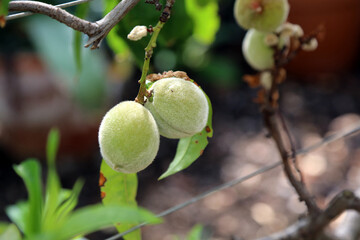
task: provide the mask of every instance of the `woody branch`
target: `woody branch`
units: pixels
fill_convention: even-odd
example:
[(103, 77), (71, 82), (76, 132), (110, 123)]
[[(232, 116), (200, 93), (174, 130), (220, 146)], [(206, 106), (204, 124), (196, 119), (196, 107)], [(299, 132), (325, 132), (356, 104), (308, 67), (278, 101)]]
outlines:
[(75, 30), (85, 33), (89, 38), (85, 46), (87, 47), (91, 46), (91, 49), (95, 49), (98, 48), (101, 42), (107, 35), (110, 31), (140, 0), (124, 0), (120, 1), (115, 8), (111, 10), (108, 14), (101, 19), (95, 22), (91, 22), (77, 17), (58, 7), (48, 4), (40, 2), (34, 1), (24, 1), (21, 0), (17, 1), (11, 1), (8, 7), (9, 11), (27, 11), (41, 14), (46, 15), (60, 22), (65, 24)]

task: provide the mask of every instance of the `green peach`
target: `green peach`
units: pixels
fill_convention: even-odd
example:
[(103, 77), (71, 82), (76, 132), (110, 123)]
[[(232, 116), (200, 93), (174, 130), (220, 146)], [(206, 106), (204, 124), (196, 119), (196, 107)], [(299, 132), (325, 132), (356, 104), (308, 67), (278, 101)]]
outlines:
[(245, 39), (244, 37), (242, 48), (243, 54), (247, 62), (251, 66), (255, 69), (260, 71), (270, 69), (274, 66), (274, 49), (265, 44), (265, 39), (268, 33), (261, 32), (254, 29), (250, 29), (246, 34)]
[(101, 122), (98, 136), (101, 153), (106, 163), (112, 168), (117, 171), (127, 173), (133, 173), (138, 172), (149, 166), (156, 156), (159, 148), (160, 135), (155, 120), (149, 111), (141, 104), (131, 101), (125, 101), (118, 104), (108, 111)]
[(245, 29), (255, 28), (260, 31), (264, 31), (268, 32), (273, 31), (283, 23), (287, 19), (289, 12), (289, 5), (287, 0), (236, 0), (234, 7), (234, 12), (235, 18), (238, 24)]
[(151, 88), (152, 93), (152, 97), (145, 103), (145, 107), (148, 108), (153, 115), (158, 125), (160, 134), (165, 137), (175, 139), (187, 137), (191, 136), (203, 130), (206, 125), (208, 116), (209, 108), (206, 97), (202, 90), (196, 85), (190, 81), (185, 80), (181, 78), (171, 77), (159, 80), (154, 83)]

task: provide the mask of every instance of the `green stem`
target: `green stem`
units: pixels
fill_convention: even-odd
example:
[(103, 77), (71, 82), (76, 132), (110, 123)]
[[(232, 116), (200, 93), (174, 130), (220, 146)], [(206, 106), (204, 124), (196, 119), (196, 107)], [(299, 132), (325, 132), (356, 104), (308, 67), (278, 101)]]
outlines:
[(159, 21), (155, 27), (153, 28), (153, 32), (149, 42), (146, 48), (145, 49), (145, 57), (143, 66), (142, 70), (142, 74), (140, 79), (139, 82), (140, 86), (138, 94), (135, 100), (141, 104), (144, 104), (145, 100), (146, 99), (144, 99), (147, 93), (146, 87), (145, 83), (147, 74), (149, 69), (150, 60), (152, 56), (153, 52), (153, 50), (156, 46), (156, 44), (157, 38), (165, 22), (163, 22)]

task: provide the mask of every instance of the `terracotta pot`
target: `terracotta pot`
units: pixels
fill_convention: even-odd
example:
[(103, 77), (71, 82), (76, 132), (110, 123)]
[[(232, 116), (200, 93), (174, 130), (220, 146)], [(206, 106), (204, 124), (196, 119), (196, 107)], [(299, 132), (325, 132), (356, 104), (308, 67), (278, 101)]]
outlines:
[(323, 37), (320, 41), (318, 49), (313, 52), (302, 52), (289, 64), (288, 69), (290, 73), (301, 75), (309, 75), (325, 73), (343, 73), (354, 67), (356, 60), (359, 60), (360, 30), (360, 0), (289, 0), (291, 8), (290, 11), (289, 21), (301, 25), (307, 34), (322, 24), (325, 29)]

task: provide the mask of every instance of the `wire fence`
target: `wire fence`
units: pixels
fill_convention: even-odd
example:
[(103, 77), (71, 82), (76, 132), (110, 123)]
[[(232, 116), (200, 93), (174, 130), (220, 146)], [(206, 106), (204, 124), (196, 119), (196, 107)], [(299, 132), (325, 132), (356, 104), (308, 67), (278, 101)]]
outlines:
[[(187, 201), (170, 208), (156, 215), (158, 217), (163, 217), (179, 210), (197, 202), (215, 193), (220, 191), (234, 186), (252, 178), (282, 165), (282, 161), (279, 161), (263, 167), (249, 174), (235, 179), (215, 187), (209, 190), (194, 197)], [(354, 127), (348, 128), (351, 130), (344, 131), (340, 133), (333, 134), (323, 138), (321, 141), (310, 146), (296, 151), (294, 155), (299, 156), (304, 155), (313, 151), (323, 146), (336, 141), (342, 139), (346, 137), (360, 133), (360, 123)], [(149, 223), (144, 222), (138, 225), (137, 225), (126, 231), (115, 235), (104, 240), (115, 240), (120, 238), (127, 234), (140, 228), (148, 224)]]
[[(92, 1), (93, 0), (74, 0), (76, 1), (71, 1), (66, 3), (55, 5), (56, 7), (63, 8), (67, 8), (73, 6), (74, 6), (85, 3)], [(21, 18), (28, 16), (30, 16), (35, 14), (37, 13), (29, 12), (20, 12), (18, 13), (17, 13), (9, 15), (5, 18), (6, 20), (7, 21), (16, 19)]]

